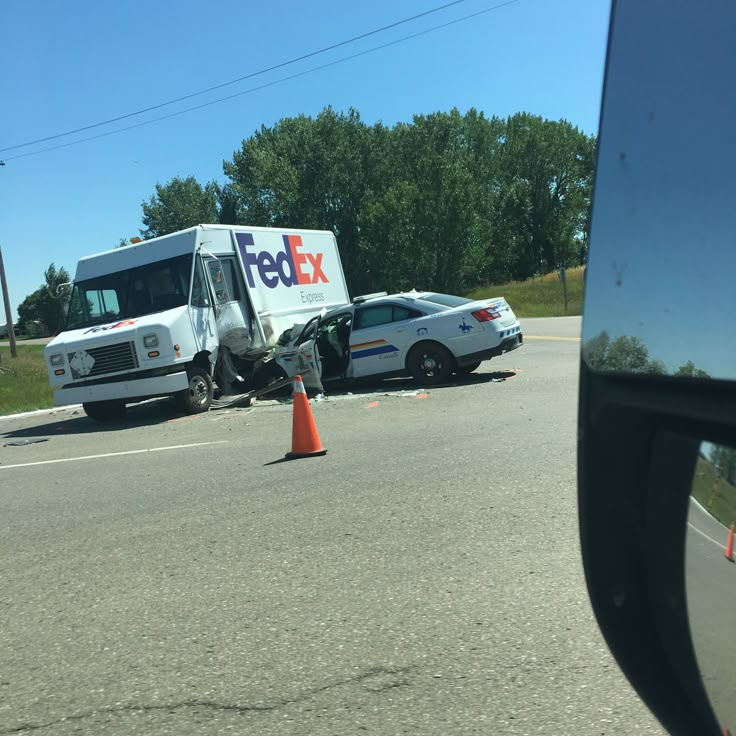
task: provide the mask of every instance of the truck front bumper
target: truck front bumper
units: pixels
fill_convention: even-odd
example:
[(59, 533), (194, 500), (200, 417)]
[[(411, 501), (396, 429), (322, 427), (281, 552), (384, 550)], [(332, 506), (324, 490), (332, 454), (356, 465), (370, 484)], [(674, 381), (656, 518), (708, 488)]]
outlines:
[(59, 406), (64, 405), (113, 400), (123, 400), (127, 402), (132, 402), (160, 396), (166, 396), (188, 389), (189, 381), (186, 371), (182, 371), (161, 376), (115, 382), (98, 383), (93, 385), (63, 388), (54, 391), (55, 404)]

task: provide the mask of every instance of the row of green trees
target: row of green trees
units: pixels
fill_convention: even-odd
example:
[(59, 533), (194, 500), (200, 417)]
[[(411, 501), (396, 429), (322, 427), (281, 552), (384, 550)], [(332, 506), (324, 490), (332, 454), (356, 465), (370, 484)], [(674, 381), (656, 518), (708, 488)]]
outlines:
[(336, 234), (351, 293), (418, 287), (464, 293), (479, 285), (521, 278), (585, 262), (596, 141), (565, 121), (551, 121), (523, 112), (507, 118), (487, 117), (475, 110), (415, 116), (412, 122), (388, 126), (364, 123), (355, 109), (343, 114), (327, 108), (314, 118), (300, 115), (257, 130), (223, 166), (227, 184), (199, 183), (193, 177), (176, 178), (161, 186), (143, 206), (143, 238), (151, 238), (204, 222), (328, 229)]
[(690, 360), (673, 371), (669, 370), (663, 361), (650, 358), (649, 351), (646, 345), (641, 338), (635, 336), (621, 335), (612, 340), (605, 330), (594, 337), (589, 339), (583, 344), (582, 353), (587, 364), (595, 371), (637, 374), (672, 375), (679, 377), (711, 378), (707, 372), (699, 368)]

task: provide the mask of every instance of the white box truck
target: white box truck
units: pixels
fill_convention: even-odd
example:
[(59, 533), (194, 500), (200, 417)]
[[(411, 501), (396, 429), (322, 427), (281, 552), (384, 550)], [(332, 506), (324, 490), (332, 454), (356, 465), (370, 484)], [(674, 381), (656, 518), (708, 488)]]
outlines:
[[(323, 309), (350, 303), (335, 237), (332, 232), (238, 226), (201, 225), (186, 230), (84, 258), (77, 265), (65, 330), (45, 347), (45, 359), (57, 405), (82, 404), (87, 415), (100, 421), (121, 416), (127, 403), (160, 396), (174, 396), (182, 412), (196, 413), (208, 410), (213, 399), (213, 380), (225, 394), (250, 390), (268, 377), (269, 355), (280, 335), (296, 323), (305, 323)], [(319, 377), (316, 365), (306, 365)]]

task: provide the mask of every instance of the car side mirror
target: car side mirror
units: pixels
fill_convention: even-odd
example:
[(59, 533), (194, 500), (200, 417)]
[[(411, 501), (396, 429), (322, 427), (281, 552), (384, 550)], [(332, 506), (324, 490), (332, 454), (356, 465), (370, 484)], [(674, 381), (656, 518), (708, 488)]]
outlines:
[(736, 341), (732, 338), (736, 299), (736, 254), (732, 213), (736, 194), (736, 144), (730, 124), (736, 117), (736, 98), (728, 82), (736, 68), (736, 4), (714, 0), (691, 3), (680, 0), (616, 0), (612, 12), (585, 287), (579, 418), (579, 498), (581, 541), (588, 589), (600, 627), (615, 657), (639, 693), (670, 733), (722, 734), (736, 729), (736, 702), (730, 689), (736, 680), (736, 639), (729, 631), (736, 608), (736, 567), (733, 563), (733, 526), (736, 521), (736, 394)]

